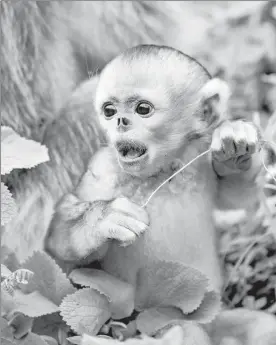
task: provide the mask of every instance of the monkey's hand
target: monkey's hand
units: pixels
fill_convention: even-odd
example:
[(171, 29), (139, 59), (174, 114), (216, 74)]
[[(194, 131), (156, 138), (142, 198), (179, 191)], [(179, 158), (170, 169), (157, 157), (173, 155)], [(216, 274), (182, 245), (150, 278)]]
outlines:
[(79, 261), (90, 256), (95, 259), (100, 259), (106, 252), (109, 240), (117, 240), (122, 246), (126, 246), (134, 242), (136, 238), (145, 231), (149, 224), (149, 218), (147, 213), (144, 209), (125, 198), (118, 198), (112, 201), (96, 201), (92, 202), (80, 201), (77, 197), (72, 194), (68, 194), (59, 205), (53, 218), (48, 235), (45, 242), (46, 248), (52, 255), (61, 260), (70, 262), (75, 261)]
[(113, 239), (118, 241), (122, 246), (126, 246), (134, 242), (136, 238), (140, 236), (147, 228), (149, 225), (149, 218), (147, 213), (144, 208), (132, 202), (128, 198), (120, 197), (109, 203), (105, 211), (105, 215), (98, 225), (98, 231), (104, 239)]
[(107, 251), (110, 240), (115, 240), (124, 246), (131, 244), (138, 236), (144, 232), (149, 224), (149, 218), (146, 210), (127, 199), (122, 197), (117, 197), (120, 193), (117, 183), (117, 171), (113, 161), (113, 152), (106, 148), (98, 151), (94, 156), (87, 170), (73, 194), (67, 194), (57, 206), (49, 228), (48, 234), (45, 241), (45, 249), (49, 251), (52, 255), (61, 260), (75, 262), (87, 258), (92, 261), (103, 257)]
[[(259, 141), (259, 134), (257, 128), (252, 123), (239, 120), (234, 122), (227, 121), (215, 130), (213, 135), (211, 147), (213, 164), (214, 169), (219, 176), (221, 177), (249, 171), (251, 167), (255, 166), (253, 160), (254, 156), (259, 155), (258, 152), (260, 148)], [(259, 160), (258, 160), (257, 164), (260, 168)]]

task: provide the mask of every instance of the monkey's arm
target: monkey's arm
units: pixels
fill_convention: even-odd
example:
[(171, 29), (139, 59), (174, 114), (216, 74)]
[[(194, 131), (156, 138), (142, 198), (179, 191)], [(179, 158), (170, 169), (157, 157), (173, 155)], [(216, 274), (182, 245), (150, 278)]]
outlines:
[(242, 121), (235, 121), (229, 122), (227, 121), (214, 131), (212, 143), (212, 161), (213, 167), (218, 177), (218, 202), (219, 208), (243, 208), (252, 209), (257, 205), (260, 199), (259, 188), (256, 179), (261, 171), (262, 165), (258, 131), (253, 124)]
[(26, 171), (24, 175), (19, 178), (15, 176), (12, 180), (16, 202), (18, 206), (18, 214), (7, 226), (2, 238), (2, 244), (12, 249), (16, 254), (19, 261), (22, 262), (36, 250), (43, 250), (43, 242), (48, 228), (57, 202), (67, 193), (75, 189), (79, 182), (81, 177), (87, 169), (90, 160), (104, 140), (93, 105), (94, 93), (98, 78), (94, 78), (80, 85), (72, 95), (54, 122), (49, 125), (44, 134), (43, 144), (48, 148), (50, 160)]
[(102, 258), (105, 254), (108, 247), (108, 243), (110, 239), (117, 240), (123, 245), (127, 245), (133, 242), (146, 228), (148, 224), (148, 218), (146, 212), (141, 208), (127, 199), (122, 197), (118, 197), (117, 176), (116, 167), (113, 166), (113, 153), (107, 148), (100, 150), (93, 158), (88, 170), (84, 175), (80, 183), (73, 193), (66, 194), (57, 207), (48, 231), (45, 242), (45, 247), (48, 252), (58, 259), (69, 262), (74, 262), (79, 261), (89, 256), (91, 261)]

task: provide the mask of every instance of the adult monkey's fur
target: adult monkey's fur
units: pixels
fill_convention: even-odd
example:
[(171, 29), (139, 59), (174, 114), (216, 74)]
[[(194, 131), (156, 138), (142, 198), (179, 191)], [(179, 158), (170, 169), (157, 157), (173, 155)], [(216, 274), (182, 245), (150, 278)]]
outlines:
[[(50, 162), (29, 171), (21, 173), (17, 171), (6, 178), (17, 200), (19, 207), (19, 214), (8, 226), (3, 238), (3, 243), (11, 247), (17, 254), (19, 260), (24, 260), (35, 249), (41, 249), (43, 235), (48, 225), (53, 207), (60, 197), (75, 185), (85, 170), (89, 158), (100, 144), (100, 139), (94, 114), (91, 95), (82, 94), (82, 89), (77, 90), (75, 95), (71, 96), (73, 90), (91, 74), (97, 74), (109, 60), (128, 47), (143, 43), (167, 44), (183, 50), (189, 54), (198, 52), (197, 43), (202, 40), (203, 32), (207, 24), (200, 16), (195, 20), (196, 13), (189, 2), (155, 2), (131, 1), (127, 2), (81, 1), (1, 1), (2, 58), (1, 62), (2, 124), (10, 126), (21, 135), (41, 141), (49, 148)], [(84, 109), (74, 108), (74, 98), (80, 100), (79, 94), (85, 105)], [(62, 112), (62, 106), (71, 102), (72, 112)], [(88, 108), (91, 116), (86, 116)], [(192, 30), (193, 24), (198, 30)]]

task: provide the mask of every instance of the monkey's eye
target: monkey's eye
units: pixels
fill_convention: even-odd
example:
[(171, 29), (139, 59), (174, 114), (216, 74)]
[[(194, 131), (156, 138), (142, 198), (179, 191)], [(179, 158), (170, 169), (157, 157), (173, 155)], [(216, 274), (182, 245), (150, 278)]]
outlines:
[(117, 112), (117, 111), (114, 105), (110, 104), (106, 104), (105, 106), (104, 104), (103, 111), (106, 118), (110, 118), (116, 114)]
[(142, 102), (138, 104), (135, 110), (137, 114), (138, 114), (142, 116), (148, 116), (152, 113), (153, 109), (153, 107), (150, 103), (146, 102)]

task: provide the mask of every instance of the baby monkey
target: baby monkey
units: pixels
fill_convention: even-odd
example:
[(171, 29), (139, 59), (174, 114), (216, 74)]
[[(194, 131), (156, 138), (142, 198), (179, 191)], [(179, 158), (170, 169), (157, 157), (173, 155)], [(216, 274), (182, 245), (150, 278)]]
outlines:
[[(217, 254), (215, 228), (212, 213), (218, 199), (221, 207), (240, 207), (234, 196), (238, 193), (240, 203), (250, 200), (250, 193), (255, 193), (254, 179), (261, 166), (258, 150), (258, 132), (252, 124), (241, 121), (227, 121), (227, 111), (224, 84), (212, 79), (207, 71), (195, 60), (180, 52), (168, 47), (142, 45), (130, 49), (110, 62), (100, 75), (95, 97), (95, 107), (109, 143), (108, 147), (101, 148), (92, 159), (87, 170), (76, 189), (64, 197), (57, 206), (46, 240), (46, 249), (55, 257), (63, 261), (79, 264), (84, 259), (91, 261), (99, 259), (104, 270), (136, 287), (137, 301), (142, 293), (139, 289), (139, 277), (144, 267), (159, 260), (176, 261), (196, 268), (209, 277), (212, 288), (221, 289), (222, 276)], [(210, 153), (203, 156), (164, 185), (150, 200), (146, 207), (141, 207), (156, 188), (182, 166), (211, 147)]]

